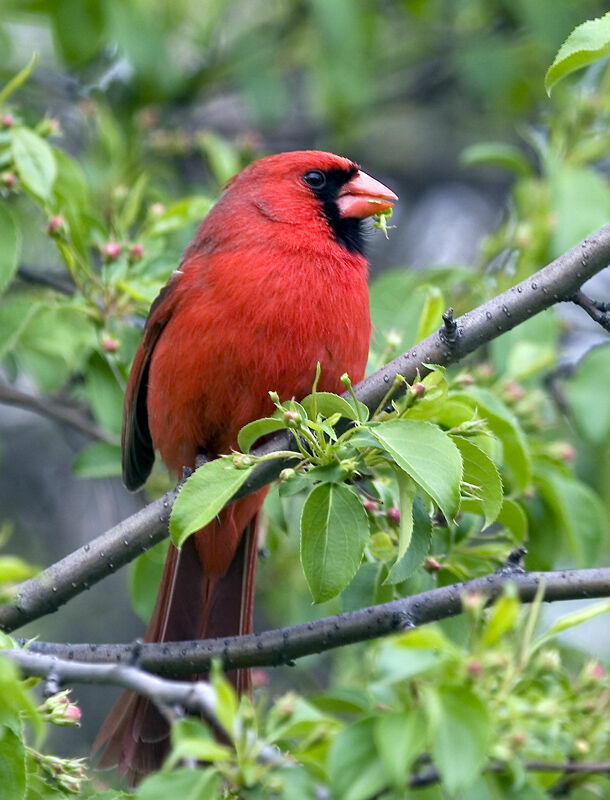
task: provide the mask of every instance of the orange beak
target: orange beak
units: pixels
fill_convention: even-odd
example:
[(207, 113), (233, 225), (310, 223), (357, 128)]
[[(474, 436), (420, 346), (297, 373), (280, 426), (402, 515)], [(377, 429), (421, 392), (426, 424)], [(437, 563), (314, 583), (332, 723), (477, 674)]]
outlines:
[(364, 218), (392, 208), (394, 201), (398, 200), (397, 195), (381, 183), (360, 170), (355, 176), (343, 186), (337, 199), (337, 205), (341, 217)]

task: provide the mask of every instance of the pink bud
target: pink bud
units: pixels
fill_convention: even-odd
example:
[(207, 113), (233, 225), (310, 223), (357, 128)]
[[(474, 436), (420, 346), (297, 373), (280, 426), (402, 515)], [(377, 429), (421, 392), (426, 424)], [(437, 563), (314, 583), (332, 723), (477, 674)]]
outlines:
[(566, 442), (564, 443), (560, 443), (557, 449), (558, 456), (562, 461), (567, 462), (573, 462), (576, 456), (576, 452), (573, 446)]
[(106, 261), (113, 261), (117, 260), (121, 252), (121, 246), (116, 242), (111, 241), (104, 244), (102, 248), (102, 252), (103, 256)]
[(423, 398), (426, 392), (426, 386), (421, 382), (417, 382), (412, 385), (412, 390), (416, 398)]
[(119, 347), (119, 342), (116, 338), (109, 335), (104, 335), (101, 342), (102, 350), (107, 353), (113, 353), (117, 351)]
[(597, 661), (593, 661), (588, 665), (587, 670), (587, 676), (593, 680), (598, 681), (604, 679), (606, 672), (604, 665)]
[(517, 402), (525, 397), (525, 391), (521, 385), (514, 381), (510, 381), (506, 383), (504, 388), (506, 395), (510, 401)]
[(300, 414), (298, 412), (290, 410), (286, 410), (283, 415), (285, 420), (288, 424), (300, 422), (301, 418)]
[(251, 676), (253, 688), (261, 688), (268, 685), (269, 679), (267, 672), (261, 669), (252, 669)]
[(442, 566), (440, 562), (436, 559), (432, 557), (427, 557), (424, 561), (423, 567), (429, 572), (437, 572), (441, 570)]
[(378, 508), (378, 504), (376, 501), (372, 500), (367, 500), (363, 502), (363, 506), (365, 510), (371, 513), (377, 512)]
[(386, 516), (389, 522), (395, 524), (400, 523), (400, 508), (393, 506), (388, 508), (386, 512)]
[(472, 659), (468, 664), (468, 672), (470, 676), (475, 678), (479, 676), (482, 672), (483, 668), (481, 662), (477, 659)]
[(153, 204), (150, 209), (151, 213), (155, 216), (159, 216), (164, 213), (165, 209), (165, 205), (162, 203), (157, 202)]
[(9, 188), (13, 188), (16, 184), (17, 180), (15, 173), (11, 172), (3, 172), (1, 176), (2, 184)]
[(49, 221), (46, 229), (48, 234), (52, 236), (57, 236), (65, 232), (66, 226), (65, 219), (59, 215), (54, 215)]
[(7, 113), (0, 116), (0, 126), (5, 128), (9, 128), (14, 127), (15, 121), (12, 115)]
[(144, 253), (144, 247), (141, 243), (136, 243), (131, 246), (129, 250), (129, 254), (130, 260), (134, 262), (139, 260), (143, 257)]
[(65, 714), (65, 718), (75, 723), (79, 723), (82, 716), (82, 712), (79, 706), (73, 704), (69, 704), (66, 709)]
[(494, 370), (492, 365), (488, 362), (483, 362), (478, 368), (479, 375), (483, 378), (491, 378), (494, 374)]

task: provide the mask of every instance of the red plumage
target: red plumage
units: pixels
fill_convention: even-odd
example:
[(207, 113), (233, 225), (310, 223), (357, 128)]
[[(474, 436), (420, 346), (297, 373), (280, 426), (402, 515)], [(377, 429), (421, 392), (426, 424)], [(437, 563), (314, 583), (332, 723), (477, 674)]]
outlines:
[[(314, 150), (274, 155), (254, 163), (234, 177), (201, 225), (182, 262), (151, 308), (142, 342), (134, 360), (125, 397), (123, 435), (123, 474), (127, 488), (136, 489), (146, 480), (157, 448), (170, 471), (178, 476), (183, 466), (194, 467), (198, 452), (213, 457), (237, 447), (237, 432), (247, 423), (274, 411), (267, 392), (276, 390), (282, 400), (309, 394), (318, 362), (322, 367), (319, 390), (342, 391), (340, 376), (347, 371), (354, 382), (363, 378), (370, 338), (366, 258), (361, 254), (360, 219), (390, 207), (395, 195), (344, 158)], [(217, 520), (192, 536), (179, 553), (171, 546), (155, 606), (145, 637), (147, 641), (166, 641), (243, 634), (251, 631), (256, 560), (256, 520), (267, 490), (262, 490), (224, 509)], [(106, 745), (100, 766), (118, 765), (133, 780), (159, 766), (167, 749), (168, 725), (148, 702), (127, 692), (115, 707), (99, 733), (94, 749)], [(233, 679), (240, 691), (249, 688), (249, 670), (238, 670)]]

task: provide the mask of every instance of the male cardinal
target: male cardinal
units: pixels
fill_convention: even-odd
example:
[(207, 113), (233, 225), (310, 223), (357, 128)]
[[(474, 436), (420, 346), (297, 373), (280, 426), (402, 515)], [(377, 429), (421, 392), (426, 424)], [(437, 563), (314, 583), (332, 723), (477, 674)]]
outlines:
[[(250, 165), (231, 180), (184, 253), (183, 260), (153, 304), (131, 371), (125, 396), (122, 441), (123, 477), (127, 489), (138, 490), (149, 475), (157, 449), (169, 470), (179, 476), (183, 467), (194, 467), (199, 454), (212, 458), (237, 447), (237, 434), (244, 425), (273, 411), (268, 392), (273, 389), (284, 400), (309, 394), (318, 362), (321, 366), (320, 391), (342, 392), (341, 374), (347, 372), (354, 382), (363, 378), (371, 330), (362, 219), (390, 208), (397, 196), (348, 159), (324, 152), (302, 151), (269, 156)], [(265, 488), (226, 507), (216, 520), (190, 537), (180, 551), (170, 546), (152, 617), (144, 641), (162, 642), (251, 633), (257, 552), (257, 520), (266, 492)], [(106, 745), (100, 767), (118, 764), (121, 775), (128, 771), (131, 783), (160, 766), (169, 746), (168, 723), (150, 702), (128, 691), (117, 702), (99, 733), (93, 749)], [(231, 676), (239, 692), (250, 688), (249, 670), (240, 669)]]

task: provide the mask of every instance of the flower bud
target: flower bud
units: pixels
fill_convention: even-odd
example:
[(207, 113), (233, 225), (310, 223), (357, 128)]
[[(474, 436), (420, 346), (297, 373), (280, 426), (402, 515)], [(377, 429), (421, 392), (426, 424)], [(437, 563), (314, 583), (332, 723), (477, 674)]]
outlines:
[(421, 382), (415, 382), (411, 388), (414, 395), (418, 400), (424, 397), (426, 392), (426, 386)]
[(269, 391), (269, 396), (271, 401), (275, 404), (279, 403), (279, 396), (277, 392), (273, 391)]
[(119, 257), (121, 252), (121, 246), (118, 242), (109, 241), (104, 244), (102, 248), (102, 253), (103, 257), (106, 262), (116, 261)]
[(40, 708), (46, 720), (54, 724), (61, 726), (71, 726), (80, 724), (82, 713), (78, 705), (71, 703), (69, 698), (70, 690), (66, 690), (50, 696)]
[(284, 413), (284, 419), (289, 427), (296, 427), (301, 421), (301, 415), (297, 411), (287, 410)]
[(590, 680), (596, 682), (600, 681), (604, 679), (606, 675), (606, 670), (603, 664), (597, 661), (591, 661), (586, 667), (584, 671), (584, 676)]
[(108, 353), (115, 353), (118, 349), (120, 344), (119, 340), (112, 336), (107, 334), (104, 334), (101, 341), (101, 345), (103, 352)]
[(7, 113), (0, 116), (0, 126), (4, 128), (10, 128), (14, 126), (15, 122), (14, 117), (10, 114)]
[(521, 385), (514, 381), (508, 381), (504, 387), (504, 392), (506, 396), (510, 401), (517, 402), (521, 400), (525, 397), (525, 391)]
[(476, 678), (480, 676), (483, 670), (481, 662), (477, 659), (472, 659), (468, 664), (467, 668), (468, 672), (471, 677)]
[(251, 676), (252, 684), (253, 688), (261, 688), (267, 686), (269, 682), (269, 678), (268, 674), (264, 670), (254, 668), (251, 672)]
[(436, 558), (432, 557), (427, 557), (424, 561), (423, 565), (425, 570), (432, 573), (440, 571), (442, 569), (442, 565)]
[(49, 221), (46, 228), (47, 233), (51, 236), (56, 237), (66, 233), (66, 222), (63, 216), (59, 215), (54, 215)]
[(150, 207), (150, 211), (153, 216), (159, 216), (163, 214), (165, 210), (165, 206), (163, 203), (157, 202)]
[(578, 739), (574, 741), (574, 749), (577, 754), (582, 755), (589, 753), (590, 749), (588, 742), (583, 739)]
[(469, 592), (464, 595), (462, 599), (464, 610), (470, 612), (477, 613), (482, 610), (486, 601), (483, 596), (475, 592)]
[(6, 171), (8, 172), (3, 172), (1, 176), (1, 180), (3, 185), (9, 188), (14, 188), (17, 182), (17, 178), (14, 172)]
[(251, 466), (253, 462), (251, 457), (247, 455), (243, 454), (236, 454), (233, 458), (233, 464), (236, 468), (241, 469), (245, 469)]
[(131, 263), (141, 260), (144, 254), (144, 247), (141, 243), (137, 243), (132, 245), (129, 249), (129, 259)]
[(399, 524), (401, 517), (399, 508), (395, 506), (391, 506), (393, 507), (388, 508), (386, 512), (386, 517), (391, 524)]
[(558, 458), (565, 462), (569, 463), (574, 461), (576, 457), (576, 451), (570, 443), (566, 442), (561, 442), (557, 444), (557, 454)]
[(372, 513), (376, 512), (378, 509), (378, 504), (376, 501), (372, 500), (367, 500), (363, 502), (363, 506), (367, 512)]
[(47, 118), (42, 121), (37, 127), (36, 131), (41, 137), (46, 138), (50, 136), (54, 136), (60, 133), (60, 126), (58, 120), (54, 118)]
[(281, 471), (279, 476), (280, 480), (286, 482), (294, 479), (296, 475), (296, 471), (292, 468), (286, 468)]

